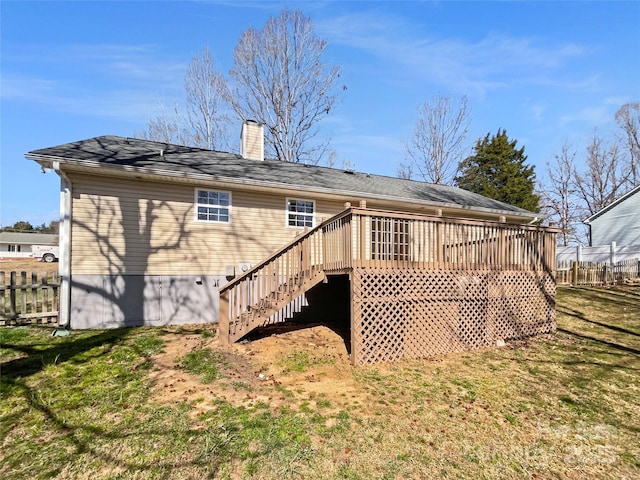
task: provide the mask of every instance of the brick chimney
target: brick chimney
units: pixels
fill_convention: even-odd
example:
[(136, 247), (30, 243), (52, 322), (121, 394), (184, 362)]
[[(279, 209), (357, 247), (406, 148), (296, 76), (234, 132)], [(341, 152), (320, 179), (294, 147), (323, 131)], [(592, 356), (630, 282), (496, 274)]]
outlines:
[(243, 121), (240, 139), (240, 154), (243, 158), (264, 161), (264, 138), (263, 125), (253, 120), (246, 120)]

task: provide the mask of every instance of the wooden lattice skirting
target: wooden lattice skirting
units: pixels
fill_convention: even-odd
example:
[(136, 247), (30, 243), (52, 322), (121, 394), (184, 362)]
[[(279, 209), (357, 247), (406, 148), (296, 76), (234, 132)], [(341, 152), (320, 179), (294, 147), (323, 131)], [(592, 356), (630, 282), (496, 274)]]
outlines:
[(520, 271), (452, 271), (377, 270), (357, 268), (352, 272), (352, 351), (354, 364), (366, 364), (404, 359), (421, 358), (496, 345), (500, 340), (508, 341), (554, 331), (556, 327), (555, 308), (555, 284), (552, 274), (545, 272)]

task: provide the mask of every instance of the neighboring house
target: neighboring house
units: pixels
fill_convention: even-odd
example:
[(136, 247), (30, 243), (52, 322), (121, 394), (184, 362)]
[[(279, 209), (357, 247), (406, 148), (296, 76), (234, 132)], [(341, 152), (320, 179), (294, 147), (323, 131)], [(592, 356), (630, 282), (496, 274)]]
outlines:
[[(62, 276), (60, 323), (82, 328), (219, 322), (220, 289), (234, 279), (258, 277), (266, 259), (292, 241), (307, 238), (307, 230), (314, 232), (319, 225), (352, 205), (405, 214), (481, 220), (472, 234), (460, 219), (464, 240), (478, 254), (489, 250), (488, 244), (497, 244), (501, 225), (511, 226), (512, 238), (525, 238), (525, 232), (543, 232), (543, 228), (525, 225), (537, 221), (536, 214), (456, 188), (352, 171), (263, 159), (262, 125), (246, 121), (241, 132), (241, 155), (112, 136), (104, 136), (30, 152), (25, 156), (46, 168), (53, 168), (61, 177), (60, 271)], [(366, 234), (376, 245), (363, 249), (374, 255), (408, 259), (411, 232), (405, 220), (381, 220), (384, 229)], [(301, 255), (287, 257), (277, 270), (270, 270), (271, 280), (279, 281), (285, 270), (296, 264), (305, 265)], [(513, 250), (522, 259), (531, 257), (532, 247), (523, 245)], [(349, 234), (344, 235), (336, 251), (350, 248)], [(393, 248), (376, 238), (384, 238), (407, 243)], [(253, 289), (243, 292), (244, 299), (257, 299), (258, 291)], [(330, 253), (313, 252), (314, 262), (323, 257), (328, 263)], [(448, 252), (461, 249), (462, 235), (457, 245), (447, 245)], [(229, 323), (225, 302), (222, 318)], [(484, 250), (478, 246), (481, 235), (485, 242)], [(548, 265), (545, 275), (550, 276), (553, 265)], [(532, 289), (541, 290), (537, 279)], [(503, 248), (505, 260), (511, 250)], [(246, 309), (258, 313), (257, 305)], [(540, 296), (546, 301), (554, 295)]]
[(640, 186), (637, 186), (629, 192), (602, 209), (584, 221), (590, 227), (590, 246), (597, 246), (610, 245), (614, 243), (618, 246), (625, 246), (640, 245)]
[(4, 231), (0, 233), (0, 258), (26, 258), (31, 256), (32, 249), (32, 245), (57, 245), (58, 241), (58, 234), (29, 233), (21, 232), (8, 232)]

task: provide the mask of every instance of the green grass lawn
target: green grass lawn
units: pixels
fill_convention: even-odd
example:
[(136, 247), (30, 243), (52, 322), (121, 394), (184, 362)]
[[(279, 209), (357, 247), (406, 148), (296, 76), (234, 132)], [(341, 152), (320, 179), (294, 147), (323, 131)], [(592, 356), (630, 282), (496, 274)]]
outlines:
[[(262, 400), (238, 404), (214, 395), (205, 408), (195, 408), (205, 400), (166, 402), (155, 397), (152, 377), (159, 367), (153, 361), (180, 329), (141, 328), (100, 331), (74, 331), (69, 337), (52, 337), (46, 327), (1, 328), (0, 360), (0, 479), (99, 479), (310, 478), (317, 479), (424, 478), (568, 478), (640, 478), (640, 289), (558, 289), (558, 333), (505, 347), (425, 360), (355, 368), (314, 358), (314, 351), (290, 353), (277, 364), (285, 372), (319, 379), (327, 368), (343, 368), (356, 388), (352, 401), (338, 401), (339, 397), (311, 395), (305, 390), (265, 382)], [(238, 377), (209, 330), (190, 330), (201, 337), (204, 346), (175, 360), (178, 367), (205, 391), (232, 387), (248, 398), (257, 396), (250, 382)], [(288, 404), (274, 409), (267, 399), (278, 396)]]

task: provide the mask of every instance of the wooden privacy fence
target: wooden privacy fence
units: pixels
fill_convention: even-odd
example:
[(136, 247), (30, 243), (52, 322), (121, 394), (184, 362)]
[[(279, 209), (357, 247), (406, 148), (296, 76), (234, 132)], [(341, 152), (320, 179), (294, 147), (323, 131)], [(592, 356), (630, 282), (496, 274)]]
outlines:
[(57, 274), (48, 275), (44, 272), (40, 274), (23, 272), (10, 272), (8, 276), (6, 272), (0, 272), (0, 325), (18, 325), (32, 323), (57, 323), (58, 319), (59, 297), (60, 280)]
[(612, 285), (625, 283), (627, 281), (640, 278), (640, 259), (631, 259), (618, 262), (612, 265), (607, 262), (602, 262), (598, 263), (594, 262), (558, 261), (557, 266), (557, 285), (592, 286)]
[(255, 328), (271, 323), (277, 310), (332, 275), (348, 274), (350, 279), (352, 361), (357, 364), (416, 358), (490, 345), (500, 341), (552, 331), (555, 327), (555, 247), (557, 230), (543, 227), (351, 207), (296, 239), (275, 254), (220, 289), (220, 338), (222, 342), (235, 342)]

